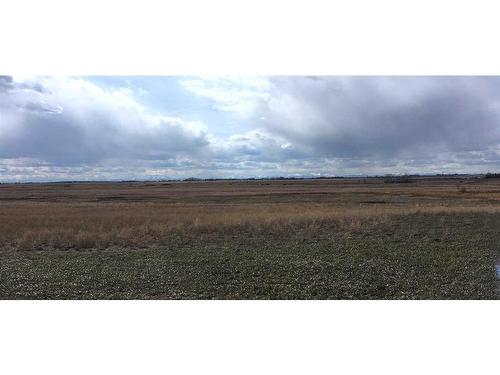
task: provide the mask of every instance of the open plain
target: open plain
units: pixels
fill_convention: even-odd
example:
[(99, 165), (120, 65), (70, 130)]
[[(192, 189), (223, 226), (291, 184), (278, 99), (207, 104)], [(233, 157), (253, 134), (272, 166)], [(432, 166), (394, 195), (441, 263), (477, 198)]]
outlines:
[(0, 298), (6, 299), (499, 299), (499, 282), (495, 274), (495, 265), (500, 257), (500, 180), (477, 177), (415, 177), (408, 181), (402, 179), (358, 178), (301, 180), (297, 179), (160, 182), (15, 184), (0, 184)]

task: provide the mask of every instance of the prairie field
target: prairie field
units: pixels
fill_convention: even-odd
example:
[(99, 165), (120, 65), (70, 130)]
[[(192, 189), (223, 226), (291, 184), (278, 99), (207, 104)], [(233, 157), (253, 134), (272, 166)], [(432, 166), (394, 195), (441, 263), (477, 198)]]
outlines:
[(91, 183), (0, 184), (0, 298), (7, 299), (498, 299), (500, 291), (494, 268), (500, 258), (500, 180), (479, 178), (415, 177), (408, 181), (388, 181), (380, 178), (352, 179), (212, 181)]

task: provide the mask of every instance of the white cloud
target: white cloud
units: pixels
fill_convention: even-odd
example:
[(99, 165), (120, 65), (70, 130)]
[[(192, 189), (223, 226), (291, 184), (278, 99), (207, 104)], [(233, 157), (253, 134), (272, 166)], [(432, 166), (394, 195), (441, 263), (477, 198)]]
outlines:
[(239, 77), (229, 76), (227, 77), (205, 77), (186, 79), (180, 81), (181, 86), (193, 94), (212, 100), (216, 109), (223, 111), (232, 113), (243, 117), (252, 115), (261, 102), (269, 99), (269, 92), (271, 85), (268, 79), (263, 77)]
[[(1, 91), (0, 96), (2, 122), (0, 130), (0, 158), (36, 158), (48, 161), (56, 165), (65, 165), (96, 164), (117, 160), (166, 158), (185, 153), (192, 155), (201, 151), (208, 143), (206, 126), (201, 121), (190, 121), (150, 111), (136, 100), (129, 89), (105, 89), (81, 78), (52, 77), (32, 79), (13, 80), (10, 87)], [(33, 89), (37, 85), (40, 89)]]

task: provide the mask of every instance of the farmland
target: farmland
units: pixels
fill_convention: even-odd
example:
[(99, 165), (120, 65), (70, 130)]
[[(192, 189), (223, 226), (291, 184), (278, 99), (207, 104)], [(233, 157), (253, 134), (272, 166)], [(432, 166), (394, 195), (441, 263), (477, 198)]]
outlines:
[(406, 181), (389, 181), (377, 178), (357, 179), (280, 180), (90, 183), (0, 184), (0, 298), (7, 299), (499, 299), (499, 282), (495, 275), (495, 265), (500, 257), (500, 179), (421, 177)]

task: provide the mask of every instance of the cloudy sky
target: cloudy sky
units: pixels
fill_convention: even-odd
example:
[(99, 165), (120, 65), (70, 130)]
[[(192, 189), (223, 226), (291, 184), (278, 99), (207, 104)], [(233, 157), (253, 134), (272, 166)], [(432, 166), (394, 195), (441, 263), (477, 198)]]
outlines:
[(0, 76), (0, 181), (28, 181), (150, 179), (198, 177), (259, 177), (282, 176), (359, 175), (397, 173), (468, 173), (500, 170), (500, 77), (325, 77), (321, 76), (223, 77), (36, 77)]

